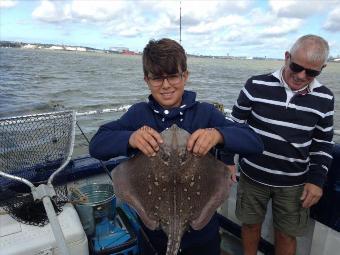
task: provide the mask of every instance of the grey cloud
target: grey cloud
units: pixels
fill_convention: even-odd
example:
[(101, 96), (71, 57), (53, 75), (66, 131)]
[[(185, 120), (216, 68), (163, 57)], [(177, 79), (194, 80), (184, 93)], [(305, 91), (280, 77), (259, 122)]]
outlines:
[(327, 18), (327, 19), (324, 25), (323, 26), (324, 29), (331, 32), (339, 32), (340, 30), (340, 5), (339, 7), (335, 9), (331, 12)]
[[(187, 15), (183, 16), (182, 17), (182, 25), (185, 26), (194, 26), (200, 23), (200, 20), (189, 16)], [(177, 19), (178, 20), (174, 20), (179, 23), (179, 20)]]
[(304, 18), (308, 17), (311, 13), (310, 11), (306, 10), (306, 8), (303, 8), (296, 6), (293, 8), (289, 8), (281, 9), (277, 12), (277, 16), (279, 17), (294, 18)]
[(302, 19), (314, 15), (321, 13), (325, 10), (329, 9), (331, 5), (332, 6), (337, 2), (333, 0), (322, 0), (304, 1), (298, 0), (282, 1), (270, 0), (269, 5), (271, 6), (272, 10), (278, 17), (293, 18), (298, 18)]
[(275, 31), (265, 31), (260, 33), (260, 36), (264, 38), (274, 38), (283, 37), (290, 34), (298, 31), (299, 29), (297, 28), (293, 28), (289, 30)]
[(263, 39), (257, 38), (248, 39), (240, 38), (233, 38), (231, 39), (226, 41), (225, 44), (228, 45), (232, 45), (241, 47), (245, 47), (252, 46), (252, 47), (258, 45), (263, 45)]

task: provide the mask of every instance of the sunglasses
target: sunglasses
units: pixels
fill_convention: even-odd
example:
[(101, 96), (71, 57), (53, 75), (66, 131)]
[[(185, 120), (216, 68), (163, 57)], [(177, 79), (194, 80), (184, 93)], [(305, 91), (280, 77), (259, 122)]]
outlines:
[(289, 67), (293, 72), (298, 73), (303, 72), (301, 71), (305, 70), (306, 75), (310, 77), (315, 77), (319, 75), (320, 75), (321, 71), (314, 70), (312, 69), (308, 69), (295, 63), (291, 61), (291, 56), (289, 56), (290, 58), (290, 62)]

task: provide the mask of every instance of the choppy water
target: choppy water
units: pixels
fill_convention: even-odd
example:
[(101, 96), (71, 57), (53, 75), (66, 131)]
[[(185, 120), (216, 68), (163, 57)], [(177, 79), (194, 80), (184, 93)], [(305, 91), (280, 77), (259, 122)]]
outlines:
[[(80, 113), (105, 109), (114, 109), (114, 112), (103, 114), (78, 116), (78, 123), (90, 139), (100, 124), (119, 117), (129, 105), (142, 101), (146, 101), (149, 93), (143, 78), (141, 56), (127, 56), (111, 54), (20, 49), (0, 48), (0, 117), (50, 111), (57, 109), (73, 109)], [(280, 67), (283, 62), (271, 60), (264, 61), (258, 60), (234, 60), (203, 58), (188, 58), (188, 68), (191, 74), (186, 89), (197, 91), (198, 99), (203, 101), (220, 102), (228, 109), (232, 107), (244, 83), (250, 76), (270, 72)], [(318, 79), (332, 90), (336, 98), (340, 93), (340, 64), (330, 63)], [(87, 149), (87, 142), (77, 130), (75, 154), (85, 153)], [(340, 130), (340, 107), (336, 99), (335, 127)]]

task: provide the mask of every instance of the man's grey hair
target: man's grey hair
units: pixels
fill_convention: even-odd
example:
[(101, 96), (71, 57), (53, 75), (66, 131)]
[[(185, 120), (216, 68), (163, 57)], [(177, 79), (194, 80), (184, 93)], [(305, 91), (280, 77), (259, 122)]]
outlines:
[(329, 46), (327, 41), (321, 37), (316, 35), (309, 34), (301, 37), (294, 43), (290, 50), (290, 53), (293, 54), (299, 49), (302, 47), (302, 48), (306, 48), (307, 52), (307, 57), (309, 61), (316, 62), (323, 61), (323, 63), (326, 63), (328, 58), (329, 52)]

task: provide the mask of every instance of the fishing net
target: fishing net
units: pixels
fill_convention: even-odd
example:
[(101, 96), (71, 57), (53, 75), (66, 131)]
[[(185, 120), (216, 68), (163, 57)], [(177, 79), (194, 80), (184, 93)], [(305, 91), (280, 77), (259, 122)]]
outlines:
[[(0, 207), (6, 212), (11, 215), (11, 217), (20, 222), (26, 224), (38, 226), (42, 226), (46, 225), (49, 221), (45, 211), (44, 206), (41, 200), (34, 200), (32, 193), (23, 193), (8, 189), (0, 193)], [(56, 215), (62, 212), (63, 205), (67, 202), (68, 198), (68, 194), (66, 185), (61, 185), (59, 186), (53, 186), (56, 192), (56, 196), (51, 199)]]
[(51, 200), (56, 213), (61, 213), (63, 204), (68, 200), (66, 184), (53, 187), (52, 182), (57, 173), (61, 171), (69, 161), (72, 154), (74, 139), (75, 115), (74, 111), (57, 112), (24, 116), (0, 119), (0, 207), (7, 212), (14, 218), (19, 221), (28, 224), (42, 226), (48, 223), (48, 219), (42, 201), (34, 198), (33, 193), (38, 185), (45, 184), (53, 190)]

